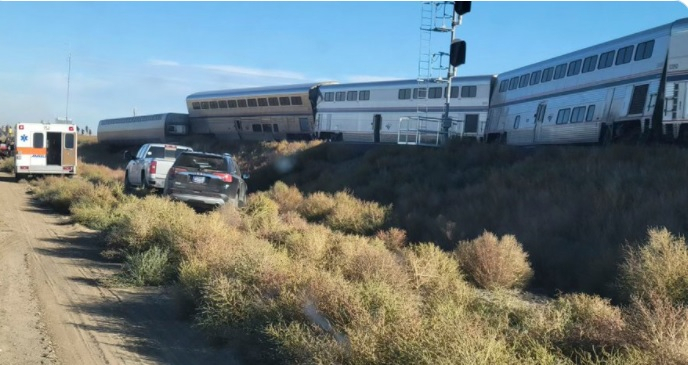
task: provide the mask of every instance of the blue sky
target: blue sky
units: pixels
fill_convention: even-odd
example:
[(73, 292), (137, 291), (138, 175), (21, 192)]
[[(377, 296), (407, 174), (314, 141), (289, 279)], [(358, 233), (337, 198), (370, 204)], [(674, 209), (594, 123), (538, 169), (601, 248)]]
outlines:
[[(168, 112), (186, 112), (185, 97), (193, 92), (246, 87), (301, 83), (324, 80), (347, 82), (417, 78), (420, 46), (421, 2), (0, 2), (0, 124), (23, 122), (50, 121), (67, 113), (68, 56), (71, 52), (69, 115), (80, 126), (89, 125), (95, 132), (98, 120), (125, 116)], [(472, 11), (464, 16), (456, 36), (467, 41), (467, 62), (458, 69), (458, 75), (496, 74), (679, 19), (688, 16), (688, 8), (680, 2), (481, 2), (472, 3)], [(433, 51), (447, 51), (449, 36), (433, 34)]]

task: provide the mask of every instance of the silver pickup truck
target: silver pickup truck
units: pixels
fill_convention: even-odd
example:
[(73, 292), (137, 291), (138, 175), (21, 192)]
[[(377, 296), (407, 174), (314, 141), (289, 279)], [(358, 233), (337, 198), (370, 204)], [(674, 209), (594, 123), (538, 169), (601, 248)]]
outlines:
[(129, 151), (125, 151), (124, 155), (125, 159), (129, 161), (126, 167), (124, 183), (126, 189), (130, 189), (138, 186), (148, 188), (164, 189), (166, 178), (170, 168), (174, 163), (177, 157), (184, 151), (193, 151), (191, 147), (167, 144), (153, 144), (142, 145), (136, 155), (132, 155)]

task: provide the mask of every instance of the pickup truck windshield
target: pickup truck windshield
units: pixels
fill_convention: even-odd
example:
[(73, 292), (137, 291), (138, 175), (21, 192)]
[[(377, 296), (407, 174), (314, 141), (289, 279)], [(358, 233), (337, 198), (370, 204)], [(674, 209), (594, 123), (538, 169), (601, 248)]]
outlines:
[(149, 148), (149, 149), (146, 157), (151, 158), (164, 158), (175, 159), (183, 152), (187, 151), (187, 148), (166, 149), (161, 146), (153, 146)]

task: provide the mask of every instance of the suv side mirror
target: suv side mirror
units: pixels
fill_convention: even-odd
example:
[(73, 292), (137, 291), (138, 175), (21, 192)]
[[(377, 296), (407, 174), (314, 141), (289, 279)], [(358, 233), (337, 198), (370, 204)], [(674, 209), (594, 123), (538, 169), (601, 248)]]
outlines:
[(250, 174), (246, 173), (244, 173), (243, 175), (242, 173), (242, 177), (245, 181), (246, 180), (250, 178)]
[(124, 153), (124, 159), (128, 161), (134, 159), (134, 157), (131, 153), (130, 151), (126, 150)]

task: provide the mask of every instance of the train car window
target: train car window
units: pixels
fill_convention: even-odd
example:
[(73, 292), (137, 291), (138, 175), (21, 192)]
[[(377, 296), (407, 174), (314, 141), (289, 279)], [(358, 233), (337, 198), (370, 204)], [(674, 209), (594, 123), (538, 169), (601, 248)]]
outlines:
[(225, 100), (221, 100), (217, 102), (219, 103), (218, 104), (219, 108), (223, 108), (223, 109), (227, 108), (227, 101)]
[(228, 105), (228, 108), (236, 108), (237, 106), (237, 101), (235, 100), (229, 100), (227, 101)]
[(399, 99), (403, 100), (406, 99), (410, 99), (411, 97), (411, 89), (400, 89), (399, 92)]
[(551, 67), (544, 69), (542, 72), (542, 77), (541, 82), (548, 82), (552, 79), (553, 71), (553, 67)]
[(33, 134), (33, 148), (43, 148), (43, 133), (39, 132)]
[(557, 116), (556, 123), (557, 124), (564, 124), (568, 123), (571, 109), (569, 108), (565, 108), (567, 109), (560, 109)]
[(634, 60), (637, 61), (650, 58), (652, 56), (654, 44), (655, 40), (653, 40), (637, 44)]
[(430, 89), (429, 87), (429, 92), (428, 97), (431, 99), (438, 99), (442, 98), (442, 92), (443, 88), (441, 87), (431, 87)]
[(200, 103), (198, 102), (192, 102), (192, 106), (194, 110), (200, 110), (201, 108)]
[(530, 85), (535, 85), (540, 83), (541, 73), (543, 73), (539, 70), (532, 73), (531, 72), (530, 81)]
[(259, 98), (258, 101), (258, 105), (262, 107), (264, 107), (268, 106), (268, 102), (266, 98)]
[(584, 73), (591, 72), (595, 70), (598, 58), (598, 55), (593, 55), (595, 56), (591, 56), (584, 59), (582, 69), (582, 73)]
[(510, 79), (509, 86), (509, 90), (513, 90), (517, 88), (518, 86), (519, 78), (518, 76)]
[(255, 99), (247, 99), (248, 108), (249, 107), (257, 107), (257, 100)]
[(335, 100), (338, 101), (344, 101), (345, 99), (345, 92), (336, 92), (335, 96)]
[(514, 129), (518, 129), (520, 124), (520, 115), (516, 116), (514, 121), (513, 128)]
[(427, 98), (427, 88), (414, 88), (413, 91), (413, 98), (416, 99), (423, 99)]
[(370, 98), (370, 91), (368, 90), (364, 90), (359, 92), (359, 100), (369, 100)]
[(324, 95), (324, 101), (328, 101), (329, 102), (334, 100), (334, 93), (332, 92), (326, 92)]
[(218, 102), (216, 101), (211, 101), (210, 103), (209, 101), (210, 109), (217, 109), (218, 107)]
[(468, 85), (470, 86), (463, 86), (461, 89), (461, 96), (462, 98), (466, 97), (467, 98), (476, 97), (477, 95), (477, 86), (473, 85)]
[(553, 79), (560, 79), (564, 77), (565, 76), (567, 64), (564, 63), (557, 66), (556, 66)]
[(500, 84), (499, 92), (503, 92), (507, 91), (509, 84), (509, 80), (502, 80)]
[(272, 126), (269, 124), (262, 124), (262, 128), (263, 132), (272, 132)]
[(521, 76), (520, 75), (519, 88), (522, 88), (528, 86), (529, 78), (529, 74), (526, 74)]
[(209, 103), (207, 102), (201, 102), (201, 108), (204, 109), (209, 109)]
[(347, 101), (357, 101), (358, 93), (357, 91), (348, 91), (347, 94)]
[(252, 131), (255, 132), (262, 132), (261, 125), (259, 124), (252, 124)]
[(633, 50), (634, 46), (633, 45), (625, 47), (618, 49), (615, 65), (619, 65), (628, 63), (632, 60)]
[(616, 51), (608, 51), (610, 52), (602, 53), (600, 57), (597, 69), (601, 69), (611, 67), (613, 63), (615, 52)]
[(66, 135), (65, 133), (65, 140), (64, 147), (67, 149), (73, 149), (74, 147), (75, 136), (71, 133), (67, 133)]
[(587, 111), (585, 120), (588, 121), (592, 121), (594, 116), (595, 109), (595, 105), (589, 105)]
[(275, 132), (279, 132), (278, 124), (273, 124), (273, 131)]
[(577, 75), (580, 73), (581, 65), (582, 61), (579, 59), (569, 63), (568, 67), (567, 76), (572, 76)]
[(287, 106), (291, 105), (289, 97), (279, 97), (280, 105), (283, 106)]
[(583, 107), (576, 107), (572, 110), (570, 122), (572, 123), (576, 123), (581, 122), (584, 120), (586, 107), (582, 106)]
[(300, 96), (292, 96), (291, 99), (291, 104), (294, 105), (303, 105), (302, 100)]
[(241, 108), (246, 108), (247, 106), (247, 101), (244, 99), (240, 99), (236, 102), (238, 102), (238, 107)]
[(268, 102), (269, 106), (279, 106), (279, 102), (277, 97), (270, 97), (269, 99), (268, 97)]
[(450, 98), (458, 98), (459, 94), (459, 87), (457, 86), (452, 86), (451, 89), (451, 93)]

